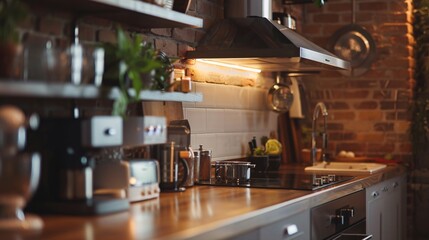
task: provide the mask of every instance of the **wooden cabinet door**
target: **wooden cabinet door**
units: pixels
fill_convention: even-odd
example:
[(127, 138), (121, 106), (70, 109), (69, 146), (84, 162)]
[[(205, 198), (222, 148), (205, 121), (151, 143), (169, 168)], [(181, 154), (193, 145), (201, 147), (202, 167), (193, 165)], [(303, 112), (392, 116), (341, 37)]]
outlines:
[(260, 239), (281, 240), (310, 240), (310, 210), (306, 210), (289, 217), (263, 227), (260, 230)]
[(259, 240), (259, 229), (255, 229), (255, 230), (250, 231), (246, 233), (242, 234), (239, 235), (231, 238), (228, 240)]
[(406, 176), (402, 176), (393, 179), (387, 180), (366, 189), (367, 208), (366, 225), (367, 234), (373, 234), (373, 240), (401, 240), (405, 239), (405, 229), (403, 220), (406, 216)]
[(402, 240), (406, 240), (406, 216), (407, 218), (406, 209), (407, 205), (406, 200), (406, 175), (393, 179), (390, 183), (390, 195), (389, 195), (392, 199), (394, 211), (396, 214), (395, 218), (396, 222), (396, 228), (395, 232), (396, 238), (394, 239)]
[[(382, 232), (382, 226), (383, 206), (383, 202), (381, 194), (378, 189), (379, 188), (375, 188), (371, 187), (371, 189), (367, 189), (367, 204), (366, 209), (367, 207), (366, 224), (366, 230), (367, 234), (371, 234), (373, 236), (373, 240), (381, 240)], [(369, 198), (368, 195), (368, 191), (369, 193)]]
[(390, 181), (384, 189), (387, 189), (386, 192), (383, 192), (384, 196), (382, 197), (381, 230), (381, 239), (397, 240), (399, 239), (398, 232), (398, 226), (397, 222), (399, 218), (398, 210), (397, 206), (398, 204), (397, 197), (394, 193), (390, 187)]

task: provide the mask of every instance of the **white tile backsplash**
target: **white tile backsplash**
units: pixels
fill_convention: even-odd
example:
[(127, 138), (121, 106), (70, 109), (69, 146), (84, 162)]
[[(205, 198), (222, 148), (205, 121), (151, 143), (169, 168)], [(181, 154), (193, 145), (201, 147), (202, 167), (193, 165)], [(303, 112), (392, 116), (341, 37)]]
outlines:
[(195, 91), (203, 93), (203, 102), (183, 105), (185, 117), (189, 120), (191, 127), (191, 145), (194, 149), (198, 149), (199, 145), (203, 144), (204, 149), (211, 149), (213, 152), (213, 160), (224, 160), (245, 157), (249, 152), (248, 143), (255, 135), (259, 146), (262, 135), (268, 137), (271, 131), (277, 131), (277, 113), (273, 112), (267, 107), (266, 100), (267, 90), (253, 87), (241, 87), (219, 84), (196, 83)]
[(250, 108), (250, 109), (257, 110), (267, 110), (268, 108), (267, 99), (268, 91), (264, 89), (256, 88), (252, 88), (249, 95), (251, 96), (249, 100)]
[(244, 130), (243, 121), (245, 116), (245, 112), (242, 110), (229, 109), (225, 109), (224, 123), (225, 127), (225, 132), (241, 132)]
[(196, 91), (201, 92), (203, 95), (203, 100), (204, 101), (195, 103), (196, 108), (197, 107), (206, 108), (214, 108), (218, 106), (218, 102), (220, 97), (221, 97), (219, 91), (218, 92), (219, 86), (218, 88), (217, 84), (213, 84), (197, 83), (196, 86)]
[(235, 87), (239, 90), (237, 90), (232, 93), (233, 95), (233, 97), (236, 101), (237, 102), (236, 107), (238, 109), (248, 109), (249, 107), (249, 103), (248, 98), (249, 92), (248, 87)]
[(219, 154), (222, 152), (220, 148), (218, 147), (217, 142), (217, 134), (192, 134), (191, 137), (191, 147), (195, 150), (199, 148), (199, 145), (203, 145), (203, 148), (212, 150), (214, 154)]
[(243, 124), (244, 122), (244, 128), (245, 132), (253, 132), (260, 131), (267, 128), (267, 125), (262, 124), (260, 123), (262, 118), (264, 118), (264, 115), (266, 115), (266, 111), (261, 111), (249, 110), (244, 112), (244, 119)]
[(248, 98), (249, 92), (248, 87), (231, 86), (227, 85), (221, 85), (219, 87), (218, 108), (239, 109), (247, 109), (249, 106)]
[(184, 111), (184, 116), (186, 120), (187, 118), (191, 127), (191, 133), (206, 133), (207, 131), (207, 118), (206, 109), (202, 108), (185, 108)]
[(223, 109), (228, 108), (230, 109), (234, 108), (238, 108), (239, 104), (238, 103), (237, 97), (238, 87), (225, 85), (219, 85), (218, 88), (218, 93), (216, 107), (219, 108)]
[(223, 109), (206, 109), (207, 117), (207, 123), (206, 132), (209, 133), (221, 133), (225, 132), (225, 110)]
[(217, 135), (219, 136), (217, 140), (218, 141), (218, 145), (222, 150), (222, 152), (217, 156), (221, 157), (225, 157), (237, 155), (241, 155), (241, 134), (239, 133), (223, 133), (225, 134), (221, 134)]
[[(255, 126), (255, 130), (260, 131), (268, 128), (272, 124), (272, 120), (269, 118), (273, 118), (275, 116), (271, 114), (270, 115), (270, 111), (260, 111), (260, 114), (255, 115), (255, 122), (256, 120)], [(276, 116), (275, 118), (277, 118)]]

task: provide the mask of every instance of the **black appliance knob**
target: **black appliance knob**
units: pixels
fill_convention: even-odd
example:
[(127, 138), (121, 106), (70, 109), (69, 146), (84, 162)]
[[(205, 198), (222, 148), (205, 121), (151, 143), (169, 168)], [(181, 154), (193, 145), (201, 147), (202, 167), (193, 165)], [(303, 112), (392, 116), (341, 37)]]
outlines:
[(331, 216), (331, 223), (337, 225), (343, 225), (345, 224), (345, 220), (344, 216), (340, 215), (334, 215), (336, 216)]
[(104, 134), (108, 136), (112, 136), (116, 135), (117, 131), (116, 133), (116, 129), (112, 128), (108, 128), (106, 129), (105, 129), (104, 133), (106, 133)]
[(340, 209), (340, 215), (341, 215), (347, 218), (354, 217), (355, 213), (355, 209), (353, 208), (342, 208), (344, 209)]
[(328, 184), (329, 184), (329, 177), (327, 176), (321, 176), (322, 183), (323, 185)]
[(317, 177), (313, 179), (313, 185), (316, 186), (321, 186), (322, 184), (322, 179), (321, 178), (317, 178)]

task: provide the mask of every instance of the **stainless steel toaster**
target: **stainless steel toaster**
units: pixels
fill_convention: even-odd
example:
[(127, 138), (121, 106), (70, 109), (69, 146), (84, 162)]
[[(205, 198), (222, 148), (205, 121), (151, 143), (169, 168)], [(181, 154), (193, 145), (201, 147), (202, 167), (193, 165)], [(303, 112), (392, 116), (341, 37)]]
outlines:
[(159, 166), (158, 161), (154, 160), (144, 159), (133, 159), (124, 161), (127, 166), (128, 166), (129, 172), (127, 195), (130, 202), (134, 202), (159, 197), (160, 190), (159, 185), (160, 176), (159, 170)]
[(94, 169), (94, 189), (96, 195), (105, 195), (114, 196), (118, 198), (126, 198), (131, 202), (140, 201), (159, 197), (160, 190), (159, 187), (159, 170), (158, 161), (147, 159), (134, 159), (130, 160), (124, 160), (119, 162), (115, 162), (100, 164)]

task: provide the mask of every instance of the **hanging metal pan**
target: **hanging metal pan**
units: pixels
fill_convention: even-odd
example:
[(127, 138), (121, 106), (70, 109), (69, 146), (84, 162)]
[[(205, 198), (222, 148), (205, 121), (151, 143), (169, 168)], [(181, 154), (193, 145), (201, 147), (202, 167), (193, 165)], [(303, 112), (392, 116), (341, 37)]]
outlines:
[(351, 76), (359, 76), (368, 71), (376, 55), (376, 47), (375, 42), (370, 33), (363, 27), (355, 23), (355, 1), (351, 0), (352, 11), (352, 23), (341, 28), (334, 33), (329, 43), (329, 49), (335, 54), (341, 58), (350, 62), (351, 66), (351, 71), (341, 71), (344, 75)]
[(341, 58), (350, 62), (351, 67), (352, 71), (343, 71), (343, 73), (347, 75), (356, 76), (360, 75), (364, 73), (370, 68), (371, 64), (374, 60), (376, 55), (376, 46), (374, 41), (370, 33), (365, 29), (361, 26), (356, 24), (350, 24), (336, 31), (331, 39), (330, 44), (330, 48), (332, 52)]
[(269, 89), (267, 99), (271, 109), (277, 112), (285, 112), (289, 111), (290, 108), (294, 99), (293, 94), (290, 88), (287, 84), (281, 83), (280, 82), (280, 76), (276, 76), (276, 83)]

